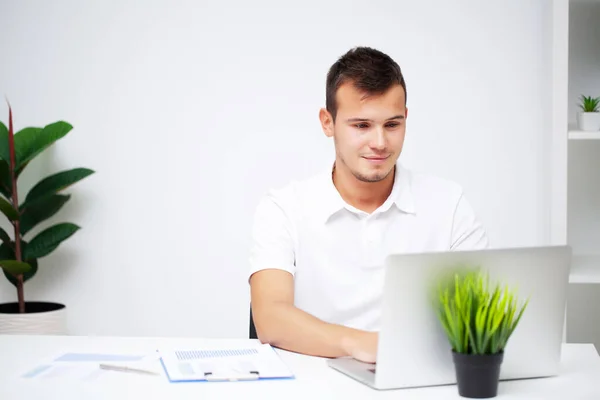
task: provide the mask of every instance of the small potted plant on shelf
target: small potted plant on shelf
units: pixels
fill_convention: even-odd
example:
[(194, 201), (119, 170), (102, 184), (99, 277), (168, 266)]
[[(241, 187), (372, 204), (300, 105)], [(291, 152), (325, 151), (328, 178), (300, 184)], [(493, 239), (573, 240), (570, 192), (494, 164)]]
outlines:
[(36, 157), (73, 129), (68, 122), (60, 121), (41, 127), (27, 127), (15, 133), (13, 129), (12, 110), (9, 104), (9, 114), (8, 127), (0, 121), (0, 210), (9, 221), (11, 234), (0, 227), (0, 265), (5, 276), (16, 288), (18, 301), (0, 304), (0, 333), (61, 334), (66, 333), (65, 305), (60, 303), (25, 300), (24, 284), (38, 272), (38, 260), (48, 255), (58, 248), (61, 243), (79, 230), (79, 226), (68, 222), (59, 222), (34, 233), (34, 228), (53, 216), (60, 210), (71, 196), (60, 192), (95, 172), (86, 168), (76, 168), (48, 175), (30, 188), (23, 200), (19, 198), (18, 182), (19, 178), (29, 163)]
[(580, 130), (587, 131), (600, 131), (600, 97), (594, 98), (590, 96), (586, 96), (582, 95), (580, 98), (579, 108), (582, 110), (578, 114), (578, 126)]
[(507, 343), (518, 324), (529, 300), (519, 307), (515, 294), (507, 287), (501, 288), (499, 284), (490, 290), (488, 275), (479, 269), (470, 269), (464, 268), (452, 273), (450, 279), (446, 279), (438, 286), (437, 315), (450, 344), (456, 376), (459, 395), (468, 398), (489, 398), (497, 396), (501, 368)]

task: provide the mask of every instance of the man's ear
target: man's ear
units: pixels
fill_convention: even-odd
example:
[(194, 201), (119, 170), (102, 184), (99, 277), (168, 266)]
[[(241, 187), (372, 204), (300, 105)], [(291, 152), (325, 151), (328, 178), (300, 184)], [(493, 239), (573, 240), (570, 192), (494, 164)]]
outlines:
[(334, 123), (332, 115), (325, 108), (321, 108), (319, 112), (319, 117), (323, 131), (327, 137), (333, 137), (334, 133)]

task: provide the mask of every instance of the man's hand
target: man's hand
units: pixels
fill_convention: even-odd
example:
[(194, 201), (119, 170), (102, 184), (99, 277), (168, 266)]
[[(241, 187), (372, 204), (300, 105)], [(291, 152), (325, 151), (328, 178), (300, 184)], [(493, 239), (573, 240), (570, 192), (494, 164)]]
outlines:
[(377, 358), (378, 336), (378, 332), (366, 332), (356, 337), (347, 337), (343, 339), (342, 346), (351, 357), (363, 362), (371, 363), (375, 363)]

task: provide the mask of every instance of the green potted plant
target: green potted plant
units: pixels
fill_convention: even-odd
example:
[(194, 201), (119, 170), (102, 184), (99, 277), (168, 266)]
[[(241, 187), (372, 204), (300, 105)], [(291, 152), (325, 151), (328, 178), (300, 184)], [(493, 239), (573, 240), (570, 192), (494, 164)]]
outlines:
[(581, 95), (579, 106), (580, 110), (578, 114), (578, 126), (580, 130), (587, 131), (600, 131), (600, 97), (594, 98), (590, 96)]
[(0, 227), (0, 265), (5, 276), (16, 288), (18, 301), (0, 304), (0, 333), (62, 334), (66, 332), (65, 304), (25, 300), (24, 284), (36, 274), (38, 269), (38, 260), (48, 255), (58, 248), (61, 243), (79, 230), (79, 226), (68, 222), (60, 222), (34, 232), (39, 225), (56, 214), (69, 199), (71, 195), (60, 193), (73, 184), (95, 172), (86, 168), (76, 168), (48, 175), (30, 188), (23, 199), (19, 198), (19, 178), (27, 166), (31, 161), (72, 130), (72, 125), (63, 121), (54, 122), (43, 127), (27, 127), (15, 133), (13, 129), (12, 110), (9, 104), (9, 114), (8, 127), (0, 121), (0, 210), (10, 225), (10, 233)]
[(521, 318), (529, 300), (519, 307), (516, 295), (506, 286), (502, 288), (499, 283), (491, 290), (488, 275), (480, 269), (463, 268), (452, 272), (450, 280), (446, 279), (438, 286), (437, 315), (451, 347), (459, 395), (468, 398), (489, 398), (497, 396), (501, 366), (503, 361), (505, 347)]

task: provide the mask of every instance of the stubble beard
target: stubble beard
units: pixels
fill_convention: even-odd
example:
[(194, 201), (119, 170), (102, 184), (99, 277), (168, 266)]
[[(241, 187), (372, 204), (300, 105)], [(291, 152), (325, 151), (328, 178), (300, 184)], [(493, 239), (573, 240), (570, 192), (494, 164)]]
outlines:
[(387, 171), (382, 171), (372, 176), (369, 176), (362, 174), (358, 171), (354, 170), (347, 164), (342, 155), (337, 149), (337, 139), (335, 133), (333, 139), (336, 150), (337, 159), (343, 163), (346, 169), (358, 180), (365, 183), (376, 183), (381, 181), (388, 177), (390, 173), (394, 172), (394, 167)]
[(383, 180), (389, 176), (389, 174), (393, 172), (394, 168), (392, 168), (388, 171), (383, 171), (379, 172), (374, 175), (368, 176), (363, 174), (358, 171), (352, 169), (346, 162), (341, 154), (337, 151), (337, 158), (356, 179), (362, 182), (367, 183), (375, 183), (379, 182)]

